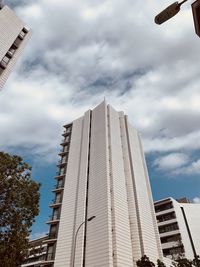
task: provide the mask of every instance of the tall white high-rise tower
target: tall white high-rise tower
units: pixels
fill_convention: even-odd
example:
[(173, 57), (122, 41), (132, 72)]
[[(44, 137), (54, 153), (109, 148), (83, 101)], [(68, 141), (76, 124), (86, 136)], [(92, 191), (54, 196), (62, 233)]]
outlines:
[(14, 66), (22, 52), (25, 46), (25, 45), (30, 37), (31, 33), (25, 26), (25, 25), (15, 14), (12, 10), (0, 3), (0, 89), (2, 88), (6, 81)]
[[(104, 102), (92, 110), (89, 110), (81, 117), (66, 125), (60, 155), (59, 172), (56, 177), (57, 185), (55, 189), (55, 200), (51, 205), (53, 213), (48, 222), (50, 226), (47, 255), (44, 265), (59, 267), (75, 266), (100, 267), (115, 267), (136, 266), (136, 261), (145, 253), (154, 263), (158, 258), (162, 261), (162, 252), (155, 217), (154, 209), (148, 175), (140, 139), (137, 132), (129, 123), (123, 112), (118, 112)], [(91, 222), (86, 220), (92, 216), (97, 216)], [(76, 231), (83, 221), (85, 222), (78, 232)], [(76, 260), (73, 266), (73, 259)], [(76, 233), (77, 238), (75, 243)]]

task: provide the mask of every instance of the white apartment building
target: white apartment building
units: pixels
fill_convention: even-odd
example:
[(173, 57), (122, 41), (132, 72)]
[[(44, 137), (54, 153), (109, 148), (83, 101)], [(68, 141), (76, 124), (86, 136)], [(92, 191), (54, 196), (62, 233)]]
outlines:
[(0, 3), (0, 89), (3, 87), (16, 62), (23, 50), (25, 46), (25, 45), (30, 37), (31, 33), (25, 26), (23, 22), (18, 18), (12, 10), (6, 6)]
[(24, 262), (21, 266), (22, 267), (41, 267), (44, 260), (46, 256), (47, 244), (45, 241), (49, 238), (47, 236), (43, 236), (45, 237), (42, 237), (29, 241), (29, 244), (28, 255)]
[[(156, 221), (148, 175), (140, 138), (137, 131), (131, 126), (126, 115), (122, 112), (118, 112), (104, 101), (94, 109), (86, 111), (84, 115), (65, 126), (64, 138), (61, 143), (62, 147), (60, 154), (59, 171), (56, 177), (57, 185), (53, 190), (56, 198), (50, 206), (53, 212), (48, 222), (50, 226), (46, 260), (42, 265), (52, 267), (69, 267), (73, 266), (102, 267), (131, 267), (136, 266), (136, 261), (145, 253), (154, 263), (158, 259), (163, 260), (162, 251)], [(87, 221), (91, 216), (96, 216), (93, 220)]]
[(156, 217), (164, 256), (172, 259), (176, 259), (180, 255), (184, 256), (189, 259), (194, 259), (196, 255), (200, 255), (200, 204), (189, 203), (185, 198), (179, 200), (175, 200), (170, 197), (165, 199), (154, 202), (155, 207)]

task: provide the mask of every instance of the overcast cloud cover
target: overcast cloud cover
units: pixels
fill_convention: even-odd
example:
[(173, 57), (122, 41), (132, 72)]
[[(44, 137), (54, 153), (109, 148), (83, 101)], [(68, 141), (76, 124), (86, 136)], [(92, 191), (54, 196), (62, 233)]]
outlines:
[[(195, 35), (190, 3), (184, 4), (180, 13), (175, 17), (161, 26), (154, 24), (154, 16), (171, 3), (171, 0), (137, 0), (133, 1), (125, 0), (42, 0), (38, 1), (26, 0), (4, 0), (33, 30), (33, 35), (15, 69), (4, 88), (0, 93), (0, 139), (1, 149), (8, 151), (25, 151), (36, 160), (50, 163), (56, 161), (62, 125), (82, 115), (84, 111), (100, 103), (105, 96), (108, 102), (117, 109), (125, 111), (133, 125), (140, 131), (146, 155), (151, 157), (151, 168), (161, 174), (162, 178), (167, 176), (174, 179), (181, 176), (188, 180), (193, 174), (200, 180), (200, 61), (200, 39)], [(197, 203), (200, 196), (200, 189), (194, 197)]]

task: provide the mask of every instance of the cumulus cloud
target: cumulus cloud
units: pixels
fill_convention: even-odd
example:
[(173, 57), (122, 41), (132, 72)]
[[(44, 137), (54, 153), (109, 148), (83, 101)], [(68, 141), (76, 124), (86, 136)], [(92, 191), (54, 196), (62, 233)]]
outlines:
[(178, 175), (182, 174), (191, 175), (199, 175), (200, 173), (200, 159), (197, 160), (192, 162), (188, 165), (182, 168), (178, 169), (174, 171), (174, 174)]
[(129, 116), (130, 121), (141, 133), (144, 146), (146, 152), (167, 152), (169, 156), (160, 156), (155, 166), (170, 169), (183, 165), (187, 157), (176, 151), (191, 152), (200, 149), (200, 128), (199, 124), (200, 108), (199, 102), (200, 66), (199, 41), (194, 32), (191, 11), (187, 3), (182, 9), (182, 13), (161, 26), (154, 25), (154, 15), (164, 8), (161, 2), (148, 0), (131, 2), (110, 0), (106, 1), (92, 0), (80, 1), (48, 0), (34, 1), (16, 1), (10, 0), (6, 3), (11, 5), (17, 13), (33, 30), (33, 35), (25, 50), (17, 67), (4, 88), (1, 92), (0, 101), (0, 132), (1, 148), (10, 149), (21, 147), (28, 149), (31, 154), (47, 158), (54, 158), (57, 152), (61, 130), (61, 125), (82, 115), (84, 111), (95, 106), (106, 96), (109, 103), (119, 110), (124, 110)]
[(197, 203), (200, 204), (200, 197), (196, 197), (193, 199), (193, 203)]
[(188, 161), (188, 156), (182, 153), (172, 153), (158, 158), (154, 161), (154, 164), (157, 168), (165, 170), (168, 169), (174, 169), (181, 166), (185, 165)]

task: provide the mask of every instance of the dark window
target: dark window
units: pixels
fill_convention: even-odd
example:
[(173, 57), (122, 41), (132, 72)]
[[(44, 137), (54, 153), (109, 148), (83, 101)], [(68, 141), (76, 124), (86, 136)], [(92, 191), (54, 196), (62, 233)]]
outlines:
[(176, 234), (178, 235), (174, 235), (163, 237), (161, 237), (161, 243), (163, 244), (164, 243), (173, 242), (177, 242), (177, 244), (180, 244), (181, 242), (181, 238), (180, 234)]
[(168, 202), (170, 203), (166, 203), (161, 205), (155, 206), (155, 212), (158, 212), (173, 208), (173, 206), (172, 202)]
[(176, 223), (169, 224), (164, 226), (160, 226), (159, 229), (159, 233), (163, 233), (172, 231), (180, 229), (178, 227), (177, 221)]
[(163, 222), (169, 220), (177, 218), (176, 217), (175, 212), (172, 212), (158, 216), (157, 217), (157, 222)]

